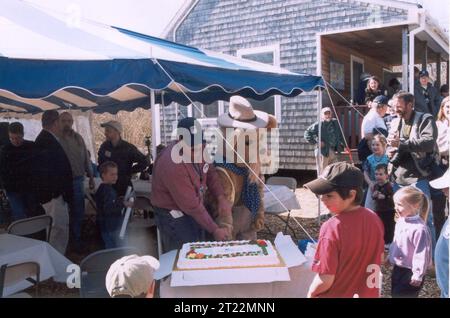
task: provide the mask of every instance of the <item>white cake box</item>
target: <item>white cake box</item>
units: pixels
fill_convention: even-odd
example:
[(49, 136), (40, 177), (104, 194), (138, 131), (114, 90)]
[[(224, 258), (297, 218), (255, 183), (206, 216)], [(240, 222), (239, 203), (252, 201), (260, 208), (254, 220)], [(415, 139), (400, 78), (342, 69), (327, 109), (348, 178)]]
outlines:
[(213, 285), (230, 284), (261, 283), (268, 283), (276, 281), (290, 281), (290, 278), (288, 269), (285, 265), (284, 267), (266, 267), (244, 268), (213, 269), (207, 270), (173, 270), (171, 278), (171, 287), (184, 286)]
[(279, 252), (278, 250), (278, 257), (281, 263), (274, 266), (243, 267), (212, 269), (178, 269), (176, 265), (177, 264), (178, 256), (175, 259), (171, 276), (171, 287), (184, 286), (217, 285), (230, 284), (263, 283), (269, 283), (277, 281), (290, 281), (289, 271), (281, 255), (283, 255), (282, 246)]

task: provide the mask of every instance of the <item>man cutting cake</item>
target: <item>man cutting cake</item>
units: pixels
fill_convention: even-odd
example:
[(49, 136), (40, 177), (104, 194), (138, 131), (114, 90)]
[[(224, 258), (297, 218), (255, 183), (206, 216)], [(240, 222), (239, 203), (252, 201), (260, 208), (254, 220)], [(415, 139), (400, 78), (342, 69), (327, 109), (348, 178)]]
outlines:
[(217, 241), (227, 240), (231, 234), (227, 228), (219, 227), (211, 217), (204, 205), (204, 195), (207, 189), (217, 198), (219, 214), (231, 215), (231, 203), (225, 198), (223, 189), (213, 165), (208, 165), (205, 161), (203, 154), (204, 141), (201, 126), (195, 118), (189, 117), (181, 120), (178, 124), (178, 133), (179, 139), (166, 147), (155, 160), (153, 173), (151, 201), (155, 209), (155, 221), (162, 237), (163, 252), (181, 248), (184, 243), (202, 241), (206, 240), (205, 232), (209, 233)]

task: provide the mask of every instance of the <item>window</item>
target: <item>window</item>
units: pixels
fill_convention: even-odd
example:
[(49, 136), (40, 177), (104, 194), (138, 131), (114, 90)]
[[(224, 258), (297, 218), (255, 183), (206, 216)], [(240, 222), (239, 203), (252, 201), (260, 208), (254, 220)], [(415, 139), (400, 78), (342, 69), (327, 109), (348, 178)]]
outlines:
[[(260, 47), (238, 50), (237, 52), (237, 56), (243, 58), (251, 60), (258, 62), (272, 65), (276, 66), (280, 66), (280, 52), (279, 45), (273, 45), (271, 46)], [(263, 111), (275, 116), (280, 123), (281, 119), (281, 96), (273, 96), (262, 101), (257, 101), (249, 98), (249, 100), (255, 110)]]
[(217, 118), (219, 113), (219, 102), (217, 101), (211, 104), (207, 105), (199, 104), (201, 103), (195, 103), (195, 107), (193, 106), (192, 105), (192, 110), (193, 116), (200, 119), (203, 118)]

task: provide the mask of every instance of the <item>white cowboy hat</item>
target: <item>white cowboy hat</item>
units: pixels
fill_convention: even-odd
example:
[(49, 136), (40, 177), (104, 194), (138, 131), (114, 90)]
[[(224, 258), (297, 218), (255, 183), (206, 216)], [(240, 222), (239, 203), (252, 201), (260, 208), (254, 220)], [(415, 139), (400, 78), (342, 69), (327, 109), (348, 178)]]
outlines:
[(430, 186), (433, 188), (437, 189), (441, 189), (445, 188), (450, 187), (450, 169), (448, 169), (444, 175), (439, 178), (435, 179), (432, 181), (430, 181)]
[(231, 96), (229, 104), (229, 109), (228, 113), (220, 115), (217, 121), (219, 126), (227, 128), (239, 128), (248, 129), (263, 128), (267, 127), (269, 121), (269, 117), (268, 113), (261, 111), (254, 110), (252, 106), (248, 100), (242, 97), (238, 96)]

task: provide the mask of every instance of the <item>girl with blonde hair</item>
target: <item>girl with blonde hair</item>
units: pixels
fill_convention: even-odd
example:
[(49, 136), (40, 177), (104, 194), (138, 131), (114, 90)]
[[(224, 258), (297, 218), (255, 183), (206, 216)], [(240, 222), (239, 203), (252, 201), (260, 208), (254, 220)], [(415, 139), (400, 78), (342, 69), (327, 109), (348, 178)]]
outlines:
[(391, 291), (392, 297), (400, 297), (417, 298), (423, 285), (426, 272), (431, 263), (432, 256), (431, 253), (431, 235), (426, 224), (427, 217), (429, 206), (429, 202), (424, 193), (412, 186), (408, 186), (400, 189), (394, 194), (394, 200), (395, 208), (398, 219), (395, 228), (394, 238), (389, 251), (389, 262), (394, 266), (391, 278), (392, 284)]

